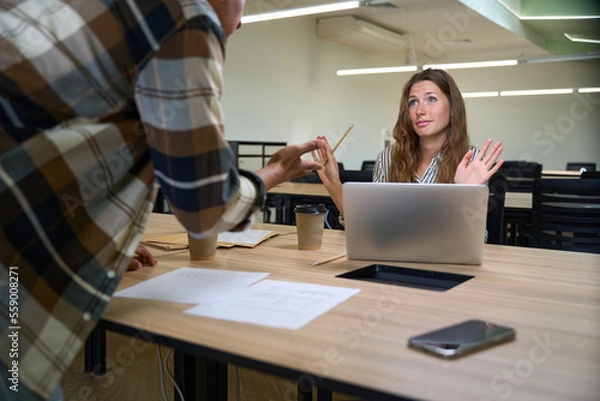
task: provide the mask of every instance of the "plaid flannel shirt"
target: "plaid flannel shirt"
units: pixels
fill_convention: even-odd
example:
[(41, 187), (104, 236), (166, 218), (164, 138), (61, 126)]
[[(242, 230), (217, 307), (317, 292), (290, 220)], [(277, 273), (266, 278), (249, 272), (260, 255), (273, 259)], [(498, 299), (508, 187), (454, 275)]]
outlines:
[(13, 0), (0, 2), (0, 228), (0, 399), (46, 399), (53, 392), (105, 308), (140, 239), (153, 203), (157, 180), (177, 217), (191, 233), (201, 236), (242, 227), (264, 198), (264, 187), (258, 176), (236, 170), (234, 157), (224, 137), (221, 99), (225, 36), (214, 10), (203, 0), (122, 0)]

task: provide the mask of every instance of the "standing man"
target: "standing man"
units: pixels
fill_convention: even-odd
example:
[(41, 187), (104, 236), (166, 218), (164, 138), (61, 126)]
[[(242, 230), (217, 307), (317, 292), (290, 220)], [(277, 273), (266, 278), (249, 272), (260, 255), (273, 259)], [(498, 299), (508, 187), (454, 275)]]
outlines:
[[(154, 201), (157, 181), (176, 216), (191, 234), (198, 237), (246, 227), (254, 213), (262, 207), (268, 188), (322, 167), (300, 157), (325, 145), (317, 140), (284, 148), (274, 155), (267, 166), (255, 173), (240, 171), (225, 139), (222, 102), (224, 50), (227, 37), (239, 28), (245, 0), (48, 0), (43, 2), (7, 0), (0, 3), (0, 283), (0, 370), (0, 400), (62, 400), (59, 382), (100, 317), (138, 245)], [(150, 254), (144, 254), (141, 261), (153, 263)]]

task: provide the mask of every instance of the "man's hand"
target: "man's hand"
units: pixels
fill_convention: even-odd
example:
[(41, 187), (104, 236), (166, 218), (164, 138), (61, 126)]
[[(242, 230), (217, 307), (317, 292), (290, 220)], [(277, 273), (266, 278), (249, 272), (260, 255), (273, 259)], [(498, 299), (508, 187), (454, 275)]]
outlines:
[(140, 268), (145, 265), (148, 266), (153, 266), (157, 264), (157, 261), (145, 247), (141, 245), (137, 245), (136, 252), (130, 261), (128, 267), (128, 271), (138, 270)]
[(302, 158), (303, 155), (324, 147), (327, 145), (321, 140), (313, 140), (302, 144), (290, 145), (280, 150), (273, 155), (266, 166), (255, 173), (264, 181), (266, 189), (268, 190), (277, 185), (305, 175), (314, 170), (320, 170), (323, 168), (320, 163)]
[(328, 187), (339, 184), (341, 186), (340, 176), (338, 163), (328, 142), (324, 136), (318, 136), (317, 139), (324, 141), (326, 145), (325, 147), (312, 152), (312, 157), (315, 162), (323, 165), (323, 169), (318, 172), (319, 177), (325, 186)]

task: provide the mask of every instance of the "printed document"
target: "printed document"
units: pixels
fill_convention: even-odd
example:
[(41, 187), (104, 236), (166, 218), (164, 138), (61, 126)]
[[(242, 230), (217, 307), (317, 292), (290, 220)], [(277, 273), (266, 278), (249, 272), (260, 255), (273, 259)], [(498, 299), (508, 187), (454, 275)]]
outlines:
[(212, 303), (227, 297), (230, 293), (235, 292), (267, 277), (270, 273), (256, 272), (247, 272), (199, 268), (183, 267), (143, 282), (115, 293), (115, 296), (194, 304), (207, 303)]
[(268, 280), (265, 280), (230, 294), (219, 302), (208, 305), (200, 305), (183, 312), (185, 313), (207, 317), (295, 330), (299, 329), (326, 312), (358, 293), (360, 289)]

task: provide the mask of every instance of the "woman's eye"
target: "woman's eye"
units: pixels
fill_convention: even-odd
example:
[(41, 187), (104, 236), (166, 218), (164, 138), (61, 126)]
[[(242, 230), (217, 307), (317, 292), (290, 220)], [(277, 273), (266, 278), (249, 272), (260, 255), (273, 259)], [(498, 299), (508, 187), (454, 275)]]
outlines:
[(429, 103), (432, 103), (437, 101), (438, 100), (434, 97), (429, 97), (428, 100)]
[(408, 104), (410, 108), (411, 107), (415, 107), (416, 106), (418, 102), (415, 100), (409, 100)]

